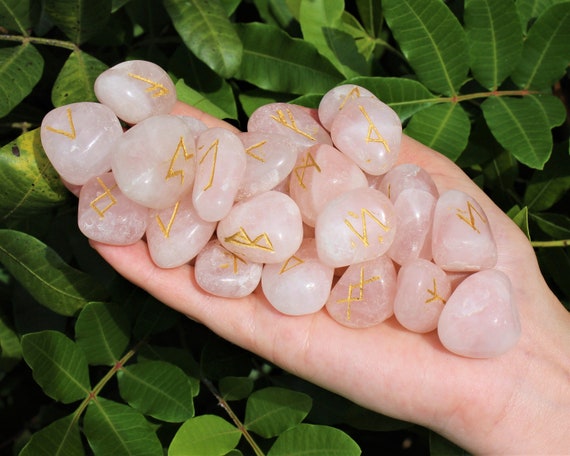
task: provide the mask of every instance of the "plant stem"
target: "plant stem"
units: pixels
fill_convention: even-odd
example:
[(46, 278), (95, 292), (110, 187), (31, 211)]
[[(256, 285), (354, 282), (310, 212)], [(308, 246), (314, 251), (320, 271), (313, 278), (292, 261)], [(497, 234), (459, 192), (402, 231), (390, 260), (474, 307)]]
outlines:
[(564, 239), (564, 240), (542, 241), (531, 241), (531, 245), (534, 247), (566, 247), (570, 246), (570, 239)]
[(61, 40), (36, 37), (25, 36), (19, 35), (14, 35), (0, 34), (0, 40), (7, 41), (14, 41), (22, 43), (22, 44), (29, 43), (59, 47), (75, 51), (79, 50), (75, 44), (68, 41)]

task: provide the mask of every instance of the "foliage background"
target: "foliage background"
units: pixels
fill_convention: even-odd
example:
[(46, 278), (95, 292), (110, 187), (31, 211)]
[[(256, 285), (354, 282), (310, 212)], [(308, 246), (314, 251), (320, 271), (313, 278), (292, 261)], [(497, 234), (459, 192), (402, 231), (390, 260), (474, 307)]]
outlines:
[(76, 205), (45, 158), (37, 129), (48, 110), (75, 101), (96, 101), (92, 89), (95, 78), (108, 67), (128, 59), (146, 59), (163, 66), (175, 80), (179, 98), (243, 128), (254, 108), (271, 101), (286, 101), (315, 107), (325, 91), (347, 80), (369, 88), (398, 112), (408, 134), (455, 160), (531, 238), (548, 283), (567, 307), (570, 295), (569, 216), (570, 169), (568, 107), (568, 64), (570, 60), (570, 2), (551, 0), (385, 0), (381, 1), (293, 0), (0, 0), (0, 453), (32, 455), (75, 454), (185, 454), (293, 454), (311, 449), (326, 456), (333, 448), (345, 454), (374, 454), (383, 450), (392, 454), (463, 454), (462, 450), (426, 429), (369, 412), (282, 371), (251, 354), (214, 337), (208, 330), (178, 315), (119, 277), (92, 252), (75, 225)]

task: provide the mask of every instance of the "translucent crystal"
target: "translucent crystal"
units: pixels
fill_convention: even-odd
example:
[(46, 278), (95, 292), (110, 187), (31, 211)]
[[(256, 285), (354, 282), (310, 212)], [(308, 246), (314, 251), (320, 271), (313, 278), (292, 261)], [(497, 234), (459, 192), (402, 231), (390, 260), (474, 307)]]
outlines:
[(268, 264), (263, 267), (261, 284), (265, 296), (272, 305), (281, 312), (288, 315), (303, 315), (313, 313), (321, 309), (327, 301), (331, 290), (334, 269), (325, 265), (319, 260), (314, 239), (305, 239), (297, 252), (282, 263)]
[(439, 318), (438, 329), (439, 338), (444, 346), (452, 352), (463, 356), (477, 358), (485, 358), (494, 357), (506, 352), (515, 345), (519, 338), (521, 330), (518, 312), (511, 288), (511, 283), (507, 275), (497, 269), (488, 269), (474, 273), (468, 277), (457, 287), (448, 300)]
[(92, 178), (111, 170), (111, 145), (121, 136), (123, 131), (118, 118), (109, 108), (98, 103), (86, 102), (80, 102), (59, 107), (52, 110), (43, 118), (40, 130), (41, 142), (48, 158), (56, 170), (67, 183), (74, 185), (82, 185)]
[(415, 164), (400, 164), (389, 170), (381, 179), (378, 185), (378, 189), (383, 191), (394, 203), (402, 191), (412, 189), (422, 190), (428, 192), (435, 198), (439, 198), (439, 193), (435, 184), (432, 178), (427, 171)]
[(337, 86), (327, 92), (322, 98), (319, 104), (318, 111), (318, 116), (321, 123), (326, 129), (330, 131), (332, 123), (336, 115), (343, 109), (347, 102), (357, 98), (365, 97), (366, 98), (377, 98), (374, 94), (365, 88), (352, 84), (345, 84), (343, 85)]
[(174, 84), (167, 73), (159, 66), (151, 62), (136, 60), (132, 60), (120, 63), (108, 69), (99, 75), (94, 84), (95, 95), (100, 102), (110, 108), (116, 115), (127, 123), (134, 124), (153, 116), (170, 113), (176, 101), (176, 93)]

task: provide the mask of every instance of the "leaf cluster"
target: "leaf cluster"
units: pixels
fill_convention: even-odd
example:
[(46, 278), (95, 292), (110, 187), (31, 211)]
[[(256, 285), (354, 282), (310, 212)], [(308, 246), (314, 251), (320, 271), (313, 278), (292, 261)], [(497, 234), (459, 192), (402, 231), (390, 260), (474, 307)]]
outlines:
[(527, 234), (535, 246), (544, 275), (561, 300), (568, 305), (570, 219), (568, 213), (570, 180), (569, 125), (570, 0), (355, 0), (98, 0), (0, 0), (0, 415), (13, 417), (0, 431), (0, 451), (7, 448), (13, 454), (248, 454), (355, 454), (381, 446), (394, 455), (405, 441), (412, 441), (420, 454), (458, 452), (446, 440), (421, 428), (372, 413), (290, 375), (214, 337), (206, 329), (174, 313), (121, 279), (93, 253), (76, 227), (76, 201), (60, 181), (42, 150), (38, 128), (44, 115), (53, 108), (77, 101), (96, 101), (92, 83), (107, 68), (127, 59), (145, 59), (163, 66), (175, 80), (178, 98), (244, 129), (249, 116), (258, 106), (278, 100), (316, 107), (324, 92), (346, 81), (367, 87), (400, 115), (406, 133), (456, 161)]

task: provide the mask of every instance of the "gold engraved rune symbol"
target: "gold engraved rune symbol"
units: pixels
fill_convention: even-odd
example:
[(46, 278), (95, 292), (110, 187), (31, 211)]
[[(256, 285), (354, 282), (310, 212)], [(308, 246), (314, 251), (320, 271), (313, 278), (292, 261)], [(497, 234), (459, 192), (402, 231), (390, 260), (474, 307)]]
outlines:
[(50, 131), (67, 137), (73, 141), (76, 137), (76, 132), (72, 116), (72, 113), (71, 108), (67, 108), (66, 111), (68, 122), (69, 123), (70, 131), (63, 130), (61, 129), (57, 129), (50, 126), (46, 126), (46, 129)]
[(225, 238), (225, 242), (228, 242), (237, 245), (247, 247), (256, 248), (261, 250), (274, 252), (274, 249), (272, 243), (269, 237), (265, 232), (252, 239), (247, 233), (243, 227), (240, 227), (240, 230), (232, 235)]
[(347, 93), (339, 107), (339, 111), (342, 110), (347, 102), (353, 99), (360, 98), (360, 92), (359, 87), (354, 87)]
[(184, 138), (181, 136), (175, 151), (170, 161), (169, 168), (166, 175), (166, 180), (176, 176), (180, 176), (180, 183), (182, 184), (184, 180), (184, 171), (181, 169), (174, 169), (174, 164), (178, 157), (180, 151), (182, 150), (183, 152), (184, 159), (187, 160), (193, 157), (195, 155), (188, 153), (188, 152), (184, 142)]
[(166, 226), (164, 224), (162, 220), (158, 214), (157, 214), (155, 218), (158, 225), (160, 229), (163, 234), (164, 238), (168, 238), (170, 234), (171, 229), (179, 208), (180, 202), (179, 200), (175, 205), (173, 211), (169, 220)]
[(212, 187), (213, 183), (217, 160), (219, 143), (219, 139), (215, 139), (200, 159), (199, 164), (201, 165), (212, 150), (213, 150), (212, 165), (209, 180), (205, 187), (204, 185), (203, 191), (205, 191)]
[(432, 296), (426, 300), (425, 303), (429, 303), (440, 300), (444, 305), (446, 301), (443, 297), (438, 294), (437, 287), (436, 279), (434, 277), (433, 279), (433, 290), (429, 289), (427, 289), (427, 293)]
[(292, 113), (289, 109), (285, 110), (287, 111), (288, 120), (287, 120), (283, 111), (279, 109), (277, 111), (277, 116), (272, 115), (271, 118), (277, 122), (288, 128), (305, 137), (312, 141), (317, 141), (313, 136), (306, 132), (301, 130), (296, 124), (295, 118)]
[(469, 225), (472, 229), (478, 233), (480, 232), (475, 223), (475, 214), (483, 223), (487, 223), (485, 217), (480, 213), (477, 210), (471, 203), (470, 201), (467, 201), (467, 210), (465, 211), (458, 208), (456, 215), (464, 222)]
[(168, 94), (169, 90), (163, 85), (159, 83), (149, 79), (133, 73), (128, 73), (128, 76), (146, 83), (150, 85), (146, 90), (146, 92), (149, 92), (153, 98), (161, 97)]
[[(359, 282), (355, 284), (349, 284), (348, 289), (348, 296), (344, 299), (340, 299), (335, 302), (340, 303), (347, 303), (346, 315), (346, 319), (350, 321), (351, 315), (351, 306), (352, 302), (361, 302), (364, 298), (364, 287), (366, 284), (380, 280), (380, 276), (373, 276), (367, 279), (364, 279), (364, 266), (361, 266), (360, 273)], [(358, 296), (356, 297), (353, 296), (353, 291), (356, 287), (358, 290)]]
[(387, 142), (380, 133), (367, 112), (364, 107), (360, 104), (359, 108), (361, 112), (364, 116), (369, 124), (366, 139), (367, 143), (373, 142), (377, 142), (382, 144), (386, 149), (388, 153), (391, 151)]
[[(103, 193), (102, 193), (89, 203), (92, 209), (97, 212), (100, 218), (104, 218), (105, 212), (110, 209), (113, 205), (117, 204), (117, 200), (111, 192), (111, 191), (117, 187), (116, 184), (109, 189), (102, 180), (97, 176), (97, 181), (104, 191)], [(97, 204), (105, 198), (109, 198), (109, 202), (101, 210)]]
[(321, 172), (321, 168), (319, 167), (311, 153), (307, 152), (305, 159), (303, 164), (295, 167), (294, 172), (297, 179), (301, 188), (306, 189), (306, 186), (304, 182), (305, 170), (306, 172), (307, 168), (313, 167), (318, 171), (316, 172)]
[(267, 141), (265, 140), (264, 140), (252, 145), (245, 149), (246, 154), (257, 160), (261, 162), (265, 162), (265, 159), (261, 156), (253, 152), (253, 150), (260, 148), (261, 148), (265, 145)]
[(304, 263), (304, 260), (294, 255), (293, 255), (284, 262), (278, 274), (282, 274), (290, 270), (299, 265)]
[[(240, 271), (238, 269), (239, 264), (238, 263), (240, 262), (244, 264), (248, 263), (243, 259), (237, 255), (231, 252), (227, 251), (228, 252), (223, 252), (225, 256), (229, 256), (233, 267), (233, 273), (236, 274)], [(225, 269), (230, 267), (230, 263), (228, 262), (229, 263), (224, 263), (219, 266), (221, 269)]]
[[(386, 225), (381, 221), (369, 210), (363, 207), (360, 212), (360, 216), (354, 212), (350, 211), (349, 210), (348, 215), (356, 219), (360, 219), (361, 222), (362, 232), (358, 231), (351, 222), (351, 221), (345, 218), (344, 222), (347, 226), (358, 238), (367, 248), (370, 245), (367, 222), (367, 216), (374, 222), (380, 226), (383, 231), (388, 232), (390, 229), (390, 227)], [(379, 235), (378, 240), (381, 244), (383, 241), (383, 237)]]

